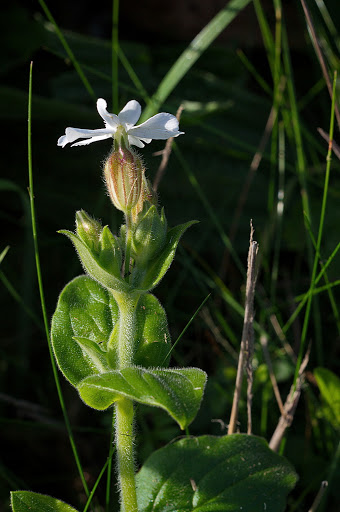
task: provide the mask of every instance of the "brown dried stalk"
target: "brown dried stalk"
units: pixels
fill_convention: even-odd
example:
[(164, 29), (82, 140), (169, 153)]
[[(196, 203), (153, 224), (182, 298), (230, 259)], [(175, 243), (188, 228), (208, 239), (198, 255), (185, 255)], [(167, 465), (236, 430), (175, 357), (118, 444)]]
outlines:
[(215, 323), (207, 307), (203, 307), (201, 311), (200, 315), (203, 319), (207, 325), (213, 335), (215, 339), (230, 355), (234, 360), (237, 360), (237, 353), (228, 340), (223, 337), (219, 329)]
[(244, 368), (247, 374), (247, 404), (248, 422), (247, 433), (251, 435), (252, 427), (251, 409), (252, 403), (252, 391), (253, 377), (252, 360), (254, 341), (253, 318), (254, 320), (254, 299), (256, 279), (256, 259), (258, 251), (258, 243), (252, 239), (254, 231), (251, 223), (250, 244), (248, 254), (248, 263), (246, 289), (245, 308), (244, 321), (237, 372), (233, 401), (230, 419), (228, 429), (228, 435), (235, 432), (237, 420), (239, 403), (241, 392)]
[(261, 334), (260, 340), (264, 355), (268, 369), (274, 392), (278, 406), (280, 410), (281, 415), (285, 415), (284, 407), (279, 390), (275, 375), (273, 369), (268, 348), (268, 340), (267, 336), (263, 334), (262, 336)]
[(304, 380), (304, 372), (309, 360), (310, 348), (309, 348), (300, 367), (299, 374), (297, 379), (295, 385), (293, 384), (284, 405), (284, 411), (280, 418), (277, 426), (270, 441), (269, 446), (273, 451), (277, 452), (279, 449), (282, 440), (286, 430), (292, 424), (295, 412), (301, 393), (302, 387)]
[(316, 512), (317, 509), (328, 486), (328, 482), (326, 481), (322, 481), (317, 496), (316, 496), (311, 508), (310, 508), (308, 512)]
[(340, 148), (338, 144), (333, 140), (331, 141), (329, 137), (329, 134), (325, 132), (322, 128), (317, 128), (317, 130), (322, 137), (326, 140), (331, 147), (329, 148), (332, 150), (339, 160), (340, 160)]

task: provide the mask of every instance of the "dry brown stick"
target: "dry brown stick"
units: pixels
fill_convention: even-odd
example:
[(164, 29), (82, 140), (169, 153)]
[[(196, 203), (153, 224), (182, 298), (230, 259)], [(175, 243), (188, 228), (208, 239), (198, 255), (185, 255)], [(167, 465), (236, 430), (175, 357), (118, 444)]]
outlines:
[[(338, 144), (333, 140), (332, 141), (332, 146), (331, 148), (336, 156), (340, 161), (340, 148)], [(322, 137), (330, 144), (330, 141), (329, 134), (325, 132), (322, 128), (317, 128), (317, 130)]]
[[(155, 155), (162, 154), (162, 159), (156, 174), (153, 184), (153, 189), (156, 193), (160, 182), (163, 177), (165, 171), (168, 164), (169, 158), (172, 150), (173, 138), (174, 137), (170, 137), (167, 141), (164, 149), (160, 152), (153, 154)], [(176, 117), (179, 122), (184, 107), (181, 104), (177, 111)]]
[(4, 402), (9, 404), (15, 407), (19, 416), (29, 418), (37, 422), (48, 425), (53, 425), (57, 428), (63, 428), (62, 424), (49, 417), (50, 411), (47, 409), (35, 403), (25, 400), (18, 399), (4, 393), (0, 393), (0, 402)]
[(301, 394), (302, 386), (304, 379), (304, 371), (307, 365), (309, 360), (310, 348), (309, 348), (300, 367), (298, 378), (296, 379), (296, 383), (292, 385), (284, 406), (284, 414), (282, 414), (280, 418), (277, 426), (274, 432), (270, 441), (269, 446), (274, 452), (278, 451), (282, 440), (286, 430), (292, 424), (296, 408)]
[(248, 263), (246, 289), (245, 306), (244, 321), (237, 372), (233, 401), (230, 419), (228, 429), (228, 435), (235, 432), (238, 413), (238, 409), (241, 392), (244, 367), (246, 368), (248, 384), (247, 389), (247, 402), (248, 424), (247, 431), (250, 435), (252, 428), (251, 412), (252, 398), (252, 384), (253, 380), (252, 361), (254, 333), (253, 329), (254, 309), (254, 299), (256, 279), (256, 258), (258, 251), (258, 243), (253, 240), (253, 227), (251, 223), (250, 245), (248, 253)]
[(317, 496), (316, 496), (311, 508), (310, 508), (308, 512), (316, 512), (317, 509), (326, 490), (328, 486), (328, 482), (326, 481), (322, 481)]
[(269, 319), (278, 337), (282, 344), (285, 351), (290, 358), (291, 358), (294, 363), (296, 362), (297, 358), (291, 346), (288, 342), (275, 314), (271, 314)]
[(284, 415), (285, 411), (284, 412), (284, 407), (279, 390), (278, 386), (273, 369), (270, 356), (269, 354), (268, 345), (268, 340), (267, 336), (263, 334), (262, 336), (261, 334), (260, 340), (264, 355), (268, 369), (269, 374), (272, 384), (277, 403), (280, 410), (281, 415)]
[(237, 360), (237, 353), (230, 343), (221, 334), (218, 328), (214, 322), (212, 317), (207, 307), (203, 307), (200, 313), (200, 315), (203, 319), (212, 333), (218, 343), (231, 355), (234, 360)]
[[(315, 51), (317, 55), (322, 72), (325, 79), (331, 100), (333, 95), (333, 90), (330, 78), (327, 69), (325, 62), (320, 46), (309, 11), (306, 4), (304, 0), (300, 0), (304, 11), (308, 27), (310, 31), (314, 45)], [(338, 125), (340, 129), (340, 113), (337, 105), (335, 105), (335, 113)]]

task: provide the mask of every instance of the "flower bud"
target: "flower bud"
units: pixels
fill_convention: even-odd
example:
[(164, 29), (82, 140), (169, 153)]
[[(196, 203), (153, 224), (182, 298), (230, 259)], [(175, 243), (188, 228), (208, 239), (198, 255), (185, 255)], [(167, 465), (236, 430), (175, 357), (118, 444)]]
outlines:
[(129, 213), (137, 203), (140, 197), (143, 183), (144, 167), (141, 159), (137, 152), (132, 149), (126, 141), (127, 140), (123, 133), (119, 134), (117, 129), (114, 142), (114, 149), (107, 159), (104, 166), (104, 175), (109, 195), (115, 207), (125, 213)]
[(89, 248), (95, 250), (97, 253), (99, 249), (99, 239), (102, 229), (101, 224), (94, 219), (89, 216), (84, 210), (76, 211), (76, 232), (79, 237)]
[(165, 243), (167, 232), (167, 223), (163, 209), (160, 216), (155, 205), (150, 206), (145, 203), (144, 209), (139, 215), (138, 222), (133, 234), (132, 241), (133, 256), (136, 260), (137, 265), (139, 264), (143, 266), (160, 252), (163, 248)]

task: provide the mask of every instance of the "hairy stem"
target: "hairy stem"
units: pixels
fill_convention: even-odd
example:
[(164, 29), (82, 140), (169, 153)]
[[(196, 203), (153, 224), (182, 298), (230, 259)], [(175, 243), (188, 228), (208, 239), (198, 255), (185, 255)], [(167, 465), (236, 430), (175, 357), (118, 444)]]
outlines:
[[(121, 512), (138, 512), (137, 503), (134, 464), (134, 437), (133, 428), (134, 416), (133, 401), (127, 398), (122, 398), (115, 403), (116, 421), (116, 440), (118, 464), (118, 475), (121, 497)], [(136, 310), (139, 298), (139, 295), (122, 294), (116, 294), (116, 299), (120, 310), (119, 323), (118, 356), (118, 365), (119, 369), (125, 368), (132, 365), (134, 360), (134, 345), (136, 333)]]
[(133, 419), (134, 413), (132, 401), (126, 398), (116, 401), (115, 407), (116, 413), (116, 439), (118, 463), (119, 482), (121, 497), (121, 512), (138, 512), (135, 481), (133, 443)]

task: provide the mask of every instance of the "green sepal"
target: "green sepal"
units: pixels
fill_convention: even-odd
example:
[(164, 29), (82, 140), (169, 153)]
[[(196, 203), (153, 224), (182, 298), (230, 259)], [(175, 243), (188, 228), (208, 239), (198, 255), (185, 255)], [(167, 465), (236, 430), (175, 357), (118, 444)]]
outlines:
[(167, 223), (163, 208), (160, 216), (155, 205), (150, 205), (145, 202), (145, 206), (141, 213), (138, 216), (137, 222), (132, 235), (132, 255), (135, 260), (135, 264), (143, 268), (162, 251), (166, 240), (167, 230)]
[(103, 373), (112, 370), (108, 362), (107, 352), (102, 350), (98, 344), (94, 341), (90, 339), (81, 337), (72, 337), (79, 345), (83, 351), (91, 360), (91, 361), (98, 371), (99, 373)]
[(150, 262), (146, 269), (140, 269), (137, 265), (132, 272), (131, 281), (133, 287), (142, 291), (150, 291), (159, 283), (169, 268), (174, 258), (175, 254), (180, 238), (189, 227), (199, 222), (195, 220), (173, 227), (168, 231), (164, 247), (160, 254)]
[(47, 495), (45, 495), (29, 491), (15, 491), (11, 493), (11, 506), (13, 512), (78, 512), (74, 508), (62, 501)]
[(119, 240), (113, 235), (108, 226), (104, 226), (104, 227), (100, 235), (100, 246), (99, 261), (100, 265), (110, 273), (114, 274), (116, 277), (120, 277), (121, 273), (122, 261), (122, 249)]
[(286, 510), (288, 493), (292, 490), (297, 480), (297, 476), (293, 468), (286, 459), (272, 451), (265, 440), (251, 435), (235, 434), (219, 437), (212, 436), (188, 437), (176, 441), (154, 452), (145, 462), (136, 477), (138, 505), (138, 512), (163, 512), (167, 511), (194, 512), (258, 512), (262, 511), (279, 512)]
[(105, 410), (120, 398), (125, 397), (140, 403), (164, 409), (179, 425), (181, 429), (185, 429), (194, 419), (199, 409), (206, 381), (206, 373), (197, 368), (163, 369), (149, 369), (137, 367), (130, 367), (122, 369), (85, 378), (77, 387), (81, 397), (86, 404), (98, 410)]
[[(111, 273), (103, 267), (98, 255), (92, 250), (75, 234), (67, 230), (61, 230), (58, 232), (67, 236), (73, 243), (78, 253), (80, 259), (86, 272), (105, 287), (120, 292), (128, 292), (132, 288), (120, 277), (119, 273), (115, 275)], [(112, 266), (109, 270), (112, 271)]]

